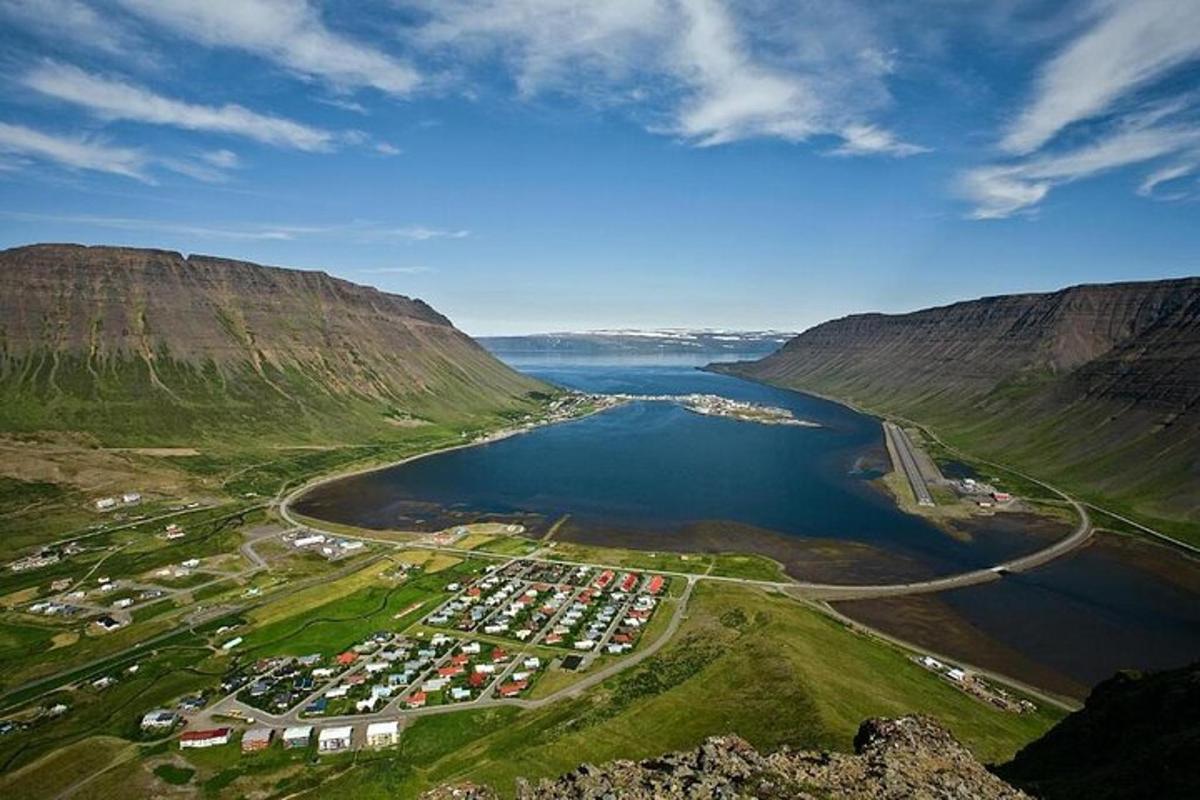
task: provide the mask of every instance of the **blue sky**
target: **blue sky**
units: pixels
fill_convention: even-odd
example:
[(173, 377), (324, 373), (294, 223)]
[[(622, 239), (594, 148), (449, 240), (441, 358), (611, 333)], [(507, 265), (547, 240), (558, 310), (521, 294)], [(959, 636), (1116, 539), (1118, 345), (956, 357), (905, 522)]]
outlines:
[(472, 334), (667, 326), (796, 329), (859, 310), (901, 311), (988, 294), (1200, 273), (1200, 3), (1195, 0), (980, 0), (605, 0), (0, 0), (0, 247), (53, 240), (151, 246), (309, 268), (426, 299)]

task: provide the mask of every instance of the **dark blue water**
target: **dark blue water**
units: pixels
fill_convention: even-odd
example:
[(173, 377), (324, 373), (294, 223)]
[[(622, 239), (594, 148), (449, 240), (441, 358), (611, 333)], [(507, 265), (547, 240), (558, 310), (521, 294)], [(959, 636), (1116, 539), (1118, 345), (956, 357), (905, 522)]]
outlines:
[[(371, 527), (401, 527), (412, 521), (414, 501), (463, 513), (538, 514), (549, 520), (570, 513), (572, 528), (637, 530), (644, 533), (648, 547), (672, 548), (671, 539), (689, 524), (733, 522), (788, 537), (860, 543), (894, 557), (896, 577), (942, 573), (984, 566), (1043, 545), (1044, 538), (1029, 537), (1017, 526), (993, 522), (974, 523), (960, 538), (898, 510), (888, 496), (868, 482), (887, 461), (879, 421), (831, 402), (699, 370), (687, 364), (625, 361), (617, 363), (564, 364), (543, 362), (519, 364), (525, 371), (559, 385), (592, 392), (651, 394), (707, 393), (790, 409), (798, 417), (818, 423), (820, 428), (767, 425), (702, 416), (670, 403), (636, 402), (580, 420), (551, 426), (494, 443), (441, 454), (330, 485), (308, 496), (299, 509), (314, 516)], [(737, 531), (731, 531), (725, 550), (741, 550)]]
[[(887, 463), (879, 421), (823, 400), (694, 369), (704, 359), (545, 360), (514, 362), (514, 366), (551, 382), (586, 391), (658, 394), (709, 393), (787, 408), (822, 428), (771, 426), (700, 416), (666, 403), (636, 403), (578, 421), (547, 427), (499, 442), (443, 454), (323, 486), (306, 497), (299, 510), (317, 517), (373, 527), (405, 527), (419, 516), (437, 523), (506, 514), (547, 524), (565, 514), (572, 515), (558, 538), (647, 549), (713, 549), (761, 552), (779, 560), (798, 578), (844, 582), (904, 579), (983, 566), (1040, 547), (1069, 529), (1018, 516), (1001, 516), (971, 524), (954, 536), (898, 509), (871, 481)], [(1170, 668), (1200, 657), (1200, 566), (1174, 551), (1138, 540), (1100, 535), (1085, 548), (1030, 573), (947, 593), (838, 604), (852, 617), (933, 650), (1061, 692), (1082, 696), (1089, 686), (1120, 668)]]

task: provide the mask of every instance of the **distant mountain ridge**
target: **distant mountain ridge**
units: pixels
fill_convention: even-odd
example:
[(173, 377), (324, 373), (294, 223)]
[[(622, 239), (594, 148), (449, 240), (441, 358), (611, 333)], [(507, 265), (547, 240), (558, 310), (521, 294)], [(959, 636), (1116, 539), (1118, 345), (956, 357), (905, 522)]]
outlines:
[(647, 330), (622, 329), (484, 337), (477, 339), (490, 351), (501, 356), (517, 356), (542, 354), (591, 356), (610, 355), (697, 355), (732, 353), (744, 355), (766, 354), (775, 351), (795, 334), (778, 331), (736, 331), (704, 329), (668, 328)]
[(11, 431), (80, 430), (94, 433), (104, 441), (193, 440), (280, 428), (280, 437), (328, 439), (364, 434), (421, 419), (452, 420), (528, 406), (529, 394), (546, 386), (506, 367), (424, 302), (350, 283), (321, 272), (268, 267), (235, 260), (157, 250), (53, 244), (15, 248), (0, 252), (0, 429)]
[(717, 367), (746, 377), (832, 396), (877, 412), (902, 415), (927, 424), (971, 452), (996, 458), (1153, 517), (1200, 523), (1200, 277), (1148, 282), (1077, 286), (1050, 293), (991, 297), (898, 315), (860, 314), (824, 323), (801, 333), (776, 353), (759, 361)]

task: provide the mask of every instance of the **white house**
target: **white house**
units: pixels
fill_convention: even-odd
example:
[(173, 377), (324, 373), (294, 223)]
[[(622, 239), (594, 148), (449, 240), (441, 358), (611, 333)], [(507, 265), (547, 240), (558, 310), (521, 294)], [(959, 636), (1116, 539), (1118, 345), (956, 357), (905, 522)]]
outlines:
[(398, 741), (399, 723), (395, 720), (371, 723), (366, 728), (366, 742), (368, 747), (384, 747), (394, 745)]
[(313, 726), (309, 725), (286, 728), (283, 735), (283, 746), (288, 749), (307, 746), (311, 740)]
[(347, 749), (352, 745), (352, 726), (340, 726), (321, 729), (318, 735), (318, 751), (322, 753), (335, 752)]

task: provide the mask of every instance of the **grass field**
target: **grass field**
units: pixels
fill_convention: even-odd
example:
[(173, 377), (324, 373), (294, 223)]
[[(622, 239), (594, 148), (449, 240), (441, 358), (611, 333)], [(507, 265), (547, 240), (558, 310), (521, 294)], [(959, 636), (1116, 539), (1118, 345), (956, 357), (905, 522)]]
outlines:
[(558, 540), (546, 555), (560, 560), (608, 564), (620, 567), (644, 571), (665, 571), (690, 574), (703, 574), (769, 581), (788, 580), (779, 562), (758, 554), (726, 553), (678, 553), (667, 551), (652, 552), (576, 544)]
[(129, 742), (113, 737), (97, 736), (88, 738), (62, 748), (34, 763), (0, 777), (0, 794), (12, 798), (32, 798), (53, 797), (110, 764), (119, 757), (135, 748)]

